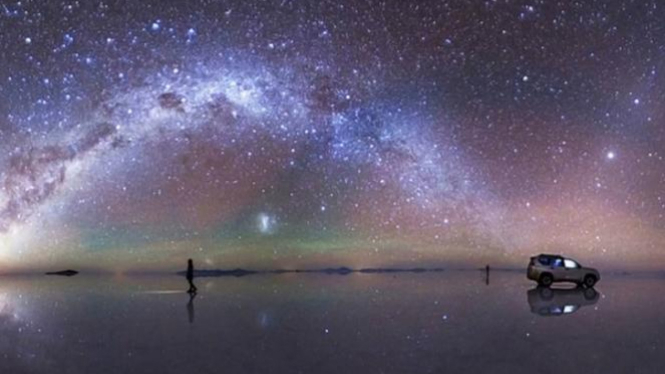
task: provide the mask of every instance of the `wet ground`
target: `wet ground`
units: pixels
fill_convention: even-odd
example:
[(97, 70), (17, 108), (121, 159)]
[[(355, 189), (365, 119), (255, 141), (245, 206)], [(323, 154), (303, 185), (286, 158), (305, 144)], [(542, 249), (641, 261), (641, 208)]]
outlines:
[(573, 289), (540, 290), (520, 272), (492, 272), (488, 285), (482, 271), (447, 272), (438, 273), (400, 274), (301, 275), (293, 274), (198, 279), (199, 295), (190, 300), (185, 279), (176, 276), (112, 277), (3, 277), (0, 283), (0, 371), (11, 373), (462, 373), (660, 373), (665, 366), (665, 277), (605, 275), (594, 290)]

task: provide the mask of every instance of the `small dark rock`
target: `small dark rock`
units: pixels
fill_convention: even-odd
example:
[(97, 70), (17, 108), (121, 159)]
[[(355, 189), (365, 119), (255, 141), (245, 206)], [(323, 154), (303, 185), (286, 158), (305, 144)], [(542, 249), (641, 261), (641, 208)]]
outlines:
[(345, 267), (340, 267), (338, 268), (327, 268), (322, 270), (321, 272), (328, 274), (332, 274), (347, 275), (353, 272), (353, 270), (349, 268)]
[(72, 270), (62, 270), (64, 271), (51, 272), (47, 272), (46, 275), (50, 275), (69, 276), (67, 277), (73, 276), (78, 274), (78, 271)]

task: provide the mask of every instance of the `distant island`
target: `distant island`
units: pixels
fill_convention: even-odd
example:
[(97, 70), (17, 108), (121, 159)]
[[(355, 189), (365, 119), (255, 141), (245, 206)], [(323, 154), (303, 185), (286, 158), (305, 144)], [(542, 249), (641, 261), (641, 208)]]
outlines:
[[(353, 269), (345, 267), (309, 269), (287, 269), (265, 270), (251, 270), (239, 268), (228, 270), (221, 269), (207, 270), (194, 270), (194, 277), (218, 277), (231, 276), (238, 277), (257, 274), (275, 274), (298, 273), (315, 273), (335, 275), (348, 275), (354, 273), (374, 274), (383, 273), (413, 273), (436, 272), (443, 272), (444, 268), (369, 268)], [(176, 274), (185, 276), (186, 272), (182, 271)]]
[[(233, 276), (238, 277), (258, 273), (257, 271), (241, 269), (237, 268), (232, 270), (223, 270), (219, 269), (213, 270), (195, 270), (193, 274), (197, 277), (214, 277), (229, 276)], [(179, 274), (185, 276), (187, 272), (183, 271), (178, 273)]]
[(72, 270), (62, 270), (64, 271), (48, 272), (47, 271), (46, 275), (51, 275), (66, 276), (70, 277), (78, 274), (78, 271)]

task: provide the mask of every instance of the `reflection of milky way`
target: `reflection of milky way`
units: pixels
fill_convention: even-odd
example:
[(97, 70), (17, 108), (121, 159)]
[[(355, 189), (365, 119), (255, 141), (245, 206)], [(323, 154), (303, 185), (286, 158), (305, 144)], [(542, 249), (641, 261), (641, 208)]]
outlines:
[[(198, 255), (210, 265), (296, 266), (336, 261), (354, 265), (371, 264), (493, 261), (522, 264), (524, 255), (540, 251), (561, 251), (587, 259), (625, 260), (627, 256), (642, 264), (660, 253), (664, 212), (663, 112), (657, 105), (665, 95), (654, 53), (664, 40), (651, 44), (624, 44), (654, 25), (647, 16), (607, 34), (621, 16), (621, 6), (598, 9), (591, 5), (570, 9), (502, 4), (444, 6), (438, 3), (383, 5), (348, 2), (302, 6), (286, 1), (278, 5), (248, 2), (229, 4), (169, 4), (142, 2), (121, 7), (11, 3), (3, 7), (0, 40), (2, 66), (0, 92), (8, 99), (0, 104), (1, 161), (0, 240), (2, 260), (16, 266), (78, 262), (81, 266), (170, 267), (189, 256)], [(563, 48), (573, 36), (579, 48)]]

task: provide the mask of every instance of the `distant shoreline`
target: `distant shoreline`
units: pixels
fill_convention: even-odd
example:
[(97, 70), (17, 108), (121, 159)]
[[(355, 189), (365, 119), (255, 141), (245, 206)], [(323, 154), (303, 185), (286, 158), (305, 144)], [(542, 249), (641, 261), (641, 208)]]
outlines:
[[(392, 274), (407, 273), (412, 274), (437, 273), (474, 272), (478, 271), (485, 272), (485, 267), (401, 267), (387, 267), (351, 268), (343, 266), (335, 267), (304, 269), (247, 269), (243, 268), (225, 269), (199, 269), (194, 271), (195, 277), (239, 277), (251, 275), (309, 274), (347, 275), (354, 274)], [(184, 276), (186, 272), (175, 270), (132, 270), (117, 272), (98, 269), (79, 269), (76, 275), (83, 276), (171, 276), (175, 275)], [(665, 277), (665, 270), (626, 270), (609, 269), (601, 270), (603, 274), (619, 276)], [(25, 276), (45, 276), (45, 270), (23, 271), (0, 273), (0, 277)], [(500, 267), (490, 267), (491, 273), (524, 273), (526, 269), (520, 268)]]
[[(340, 267), (334, 267), (307, 269), (279, 269), (257, 270), (240, 268), (230, 269), (200, 269), (194, 271), (194, 277), (240, 277), (252, 275), (269, 275), (292, 274), (316, 274), (339, 275), (362, 274), (370, 274), (423, 273), (434, 273), (468, 271), (486, 271), (485, 267), (473, 268), (454, 268), (432, 267), (433, 268), (421, 267), (406, 268), (396, 267), (362, 268), (356, 269), (342, 266)], [(604, 274), (619, 275), (631, 275), (644, 274), (663, 275), (664, 271), (635, 271), (607, 270)], [(498, 272), (521, 273), (526, 269), (498, 267), (494, 268), (490, 267), (490, 272)], [(186, 271), (180, 271), (174, 274), (182, 276), (186, 276)]]
[[(194, 270), (194, 277), (239, 277), (251, 275), (270, 274), (312, 274), (347, 275), (355, 273), (369, 274), (412, 273), (439, 273), (447, 270), (441, 267), (429, 268), (420, 267), (410, 268), (366, 268), (354, 269), (346, 267), (327, 267), (329, 268), (306, 269), (283, 269), (261, 270), (254, 270), (238, 268), (229, 270), (221, 269)], [(181, 271), (176, 273), (183, 276), (186, 275), (186, 271)], [(479, 269), (467, 269), (470, 270), (481, 270)]]

